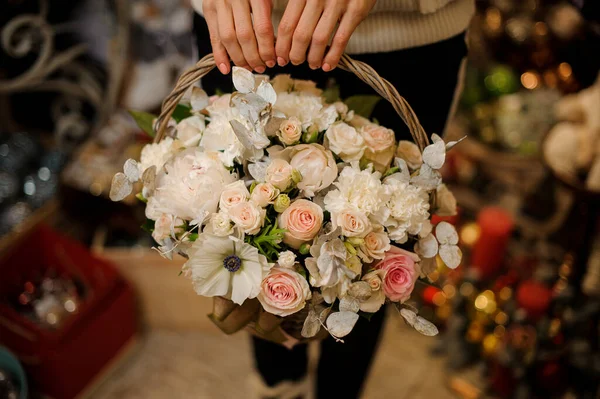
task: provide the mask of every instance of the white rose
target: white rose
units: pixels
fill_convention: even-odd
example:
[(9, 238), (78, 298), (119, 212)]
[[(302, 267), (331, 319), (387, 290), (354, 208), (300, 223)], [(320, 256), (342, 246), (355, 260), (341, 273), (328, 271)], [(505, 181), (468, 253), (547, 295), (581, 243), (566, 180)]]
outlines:
[(302, 144), (289, 148), (291, 149), (283, 151), (291, 157), (290, 163), (293, 169), (297, 170), (301, 174), (302, 180), (296, 186), (301, 190), (303, 195), (307, 197), (312, 197), (318, 192), (328, 187), (333, 183), (337, 176), (338, 169), (332, 154), (329, 150), (318, 144)]
[(291, 117), (281, 123), (279, 130), (277, 131), (277, 135), (281, 142), (287, 145), (291, 145), (299, 141), (302, 135), (302, 127), (300, 121), (295, 117)]
[(447, 187), (445, 184), (442, 184), (437, 187), (436, 198), (436, 206), (437, 208), (435, 213), (440, 216), (453, 216), (457, 214), (457, 203), (456, 199), (451, 191)]
[(234, 206), (240, 203), (245, 202), (250, 198), (250, 194), (248, 190), (245, 185), (244, 181), (238, 180), (226, 186), (222, 192), (220, 197), (219, 206), (221, 210), (226, 212)]
[(374, 260), (384, 259), (386, 253), (390, 248), (390, 239), (382, 226), (378, 225), (373, 228), (373, 230), (366, 235), (363, 242), (358, 249), (358, 254), (365, 263), (370, 263)]
[(229, 215), (231, 219), (244, 233), (252, 235), (259, 233), (264, 223), (266, 211), (252, 202), (244, 202), (236, 205), (229, 210)]
[(261, 207), (266, 207), (271, 204), (273, 204), (280, 192), (280, 190), (276, 188), (270, 183), (261, 183), (255, 186), (250, 197), (251, 200)]
[(205, 123), (204, 116), (195, 115), (180, 121), (177, 126), (177, 138), (182, 141), (183, 145), (187, 147), (197, 146), (202, 136), (202, 132), (204, 131), (205, 127)]
[(235, 175), (231, 174), (220, 161), (217, 154), (204, 152), (198, 148), (190, 148), (179, 153), (166, 163), (162, 172), (157, 175), (155, 194), (148, 200), (152, 199), (151, 211), (147, 210), (147, 214), (156, 212), (167, 213), (184, 220), (201, 222), (210, 214), (216, 212), (221, 193), (226, 185), (236, 180)]
[(210, 222), (206, 227), (205, 232), (211, 233), (217, 236), (225, 237), (233, 234), (233, 225), (231, 220), (227, 213), (223, 212), (219, 212), (212, 215)]
[(161, 241), (175, 234), (183, 232), (183, 226), (185, 222), (179, 218), (173, 218), (173, 216), (168, 214), (162, 214), (155, 222), (154, 229), (152, 233), (152, 236), (157, 243), (161, 243)]
[(288, 250), (289, 251), (284, 251), (279, 254), (278, 260), (277, 262), (279, 266), (286, 268), (293, 268), (296, 262), (296, 256), (293, 252)]
[(370, 150), (376, 153), (388, 150), (394, 146), (395, 142), (395, 135), (393, 130), (384, 127), (376, 124), (368, 124), (360, 127), (360, 132), (369, 150)]
[(332, 221), (334, 228), (340, 227), (343, 235), (347, 237), (365, 237), (371, 230), (371, 224), (367, 216), (362, 212), (348, 207), (338, 212), (332, 214)]
[(337, 122), (328, 128), (325, 134), (326, 142), (330, 150), (336, 154), (345, 162), (358, 161), (363, 155), (366, 148), (365, 141), (355, 128), (343, 122)]
[(143, 147), (138, 165), (139, 166), (140, 174), (144, 172), (148, 167), (156, 166), (157, 174), (164, 165), (181, 147), (181, 142), (177, 140), (174, 140), (170, 137), (166, 137), (158, 143), (148, 144)]
[(280, 190), (285, 191), (289, 187), (292, 182), (292, 177), (293, 167), (286, 161), (282, 159), (273, 159), (266, 170), (266, 181), (274, 186)]
[(403, 140), (399, 141), (396, 153), (396, 156), (406, 161), (407, 165), (412, 169), (416, 169), (420, 167), (423, 162), (421, 152), (416, 144), (410, 141)]

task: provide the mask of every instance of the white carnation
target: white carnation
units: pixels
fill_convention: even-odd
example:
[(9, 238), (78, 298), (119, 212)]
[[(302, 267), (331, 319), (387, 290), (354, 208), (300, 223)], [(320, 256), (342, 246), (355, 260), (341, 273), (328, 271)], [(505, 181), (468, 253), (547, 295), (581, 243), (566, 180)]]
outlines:
[(406, 241), (408, 234), (418, 234), (429, 219), (429, 196), (426, 191), (418, 187), (393, 178), (389, 178), (385, 180), (384, 185), (388, 187), (391, 195), (386, 205), (390, 212), (390, 217), (385, 223), (391, 239), (401, 243)]
[(158, 143), (148, 144), (143, 147), (138, 165), (140, 170), (140, 174), (144, 172), (148, 167), (156, 166), (157, 173), (164, 165), (181, 147), (180, 141), (174, 140), (170, 137), (166, 137)]
[(279, 266), (286, 268), (291, 268), (295, 265), (296, 261), (296, 256), (293, 252), (288, 250), (289, 251), (284, 251), (279, 254), (278, 261)]

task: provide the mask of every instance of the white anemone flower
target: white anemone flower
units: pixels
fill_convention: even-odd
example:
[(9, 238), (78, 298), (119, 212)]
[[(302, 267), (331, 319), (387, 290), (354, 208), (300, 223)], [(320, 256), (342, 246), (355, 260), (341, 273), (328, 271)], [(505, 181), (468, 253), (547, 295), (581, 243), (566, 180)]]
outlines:
[(257, 297), (261, 289), (261, 282), (272, 266), (267, 260), (265, 256), (261, 255), (256, 248), (233, 237), (221, 237), (205, 233), (200, 235), (189, 250), (189, 260), (183, 265), (183, 273), (192, 280), (194, 288), (197, 294), (208, 297), (221, 296), (231, 299), (235, 303), (241, 305), (245, 300)]

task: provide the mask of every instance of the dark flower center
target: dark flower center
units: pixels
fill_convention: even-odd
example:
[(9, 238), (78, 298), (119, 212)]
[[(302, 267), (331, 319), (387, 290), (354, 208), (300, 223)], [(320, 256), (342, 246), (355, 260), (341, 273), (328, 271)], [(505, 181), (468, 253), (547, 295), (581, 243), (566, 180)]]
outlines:
[(239, 270), (242, 264), (242, 262), (240, 258), (236, 255), (230, 255), (225, 258), (223, 262), (225, 269), (226, 269), (231, 272), (235, 272)]

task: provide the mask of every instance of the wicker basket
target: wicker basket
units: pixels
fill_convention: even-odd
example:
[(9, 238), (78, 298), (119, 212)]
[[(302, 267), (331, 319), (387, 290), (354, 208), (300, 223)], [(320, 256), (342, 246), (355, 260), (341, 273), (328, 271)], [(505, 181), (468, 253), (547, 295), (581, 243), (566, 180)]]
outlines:
[[(289, 346), (305, 340), (301, 335), (303, 323), (308, 313), (308, 306), (301, 311), (284, 318), (273, 315), (264, 311), (257, 299), (247, 300), (240, 306), (227, 299), (220, 297), (215, 297), (213, 303), (213, 312), (208, 316), (225, 334), (231, 334), (246, 328), (254, 334), (269, 340)], [(360, 79), (372, 87), (378, 94), (391, 103), (393, 107), (408, 127), (414, 141), (422, 152), (429, 143), (429, 139), (413, 110), (404, 98), (400, 96), (398, 92), (391, 83), (379, 76), (371, 67), (344, 54), (338, 66), (342, 69), (354, 74)], [(187, 91), (215, 67), (214, 55), (210, 54), (204, 57), (193, 67), (181, 75), (171, 93), (163, 102), (161, 112), (156, 123), (156, 134), (153, 142), (158, 142), (165, 136), (165, 132), (171, 116), (179, 102)], [(328, 334), (323, 328), (320, 334), (311, 339), (321, 339)]]

